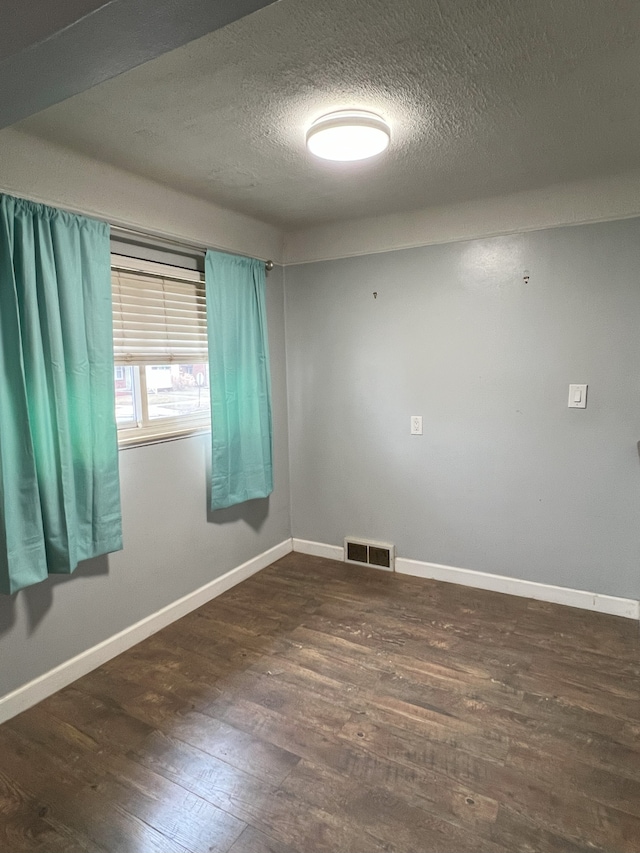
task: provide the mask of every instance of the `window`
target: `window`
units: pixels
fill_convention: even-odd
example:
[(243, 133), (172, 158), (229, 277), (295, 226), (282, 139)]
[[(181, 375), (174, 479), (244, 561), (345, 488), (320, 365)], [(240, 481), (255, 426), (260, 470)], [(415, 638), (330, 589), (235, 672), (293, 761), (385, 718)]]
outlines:
[(112, 255), (112, 269), (116, 416), (120, 445), (189, 434), (210, 428), (210, 410), (205, 288), (203, 275), (194, 271)]

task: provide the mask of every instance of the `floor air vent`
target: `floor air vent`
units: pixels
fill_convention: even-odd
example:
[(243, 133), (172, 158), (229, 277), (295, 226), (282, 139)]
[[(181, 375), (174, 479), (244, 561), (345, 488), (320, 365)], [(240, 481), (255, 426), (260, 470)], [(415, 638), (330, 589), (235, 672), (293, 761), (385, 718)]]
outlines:
[(394, 572), (395, 546), (389, 544), (356, 539), (350, 538), (345, 539), (344, 548), (345, 562), (357, 564), (365, 565)]

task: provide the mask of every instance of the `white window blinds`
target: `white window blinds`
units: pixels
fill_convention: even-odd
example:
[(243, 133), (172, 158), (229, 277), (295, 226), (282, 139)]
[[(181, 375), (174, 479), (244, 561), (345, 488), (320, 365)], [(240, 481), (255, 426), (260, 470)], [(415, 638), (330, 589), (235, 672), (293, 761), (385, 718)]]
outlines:
[(147, 262), (136, 262), (113, 255), (112, 260), (114, 355), (116, 365), (139, 364), (146, 365), (206, 363), (207, 359), (207, 336), (205, 286), (200, 274), (183, 270), (174, 271), (164, 265)]

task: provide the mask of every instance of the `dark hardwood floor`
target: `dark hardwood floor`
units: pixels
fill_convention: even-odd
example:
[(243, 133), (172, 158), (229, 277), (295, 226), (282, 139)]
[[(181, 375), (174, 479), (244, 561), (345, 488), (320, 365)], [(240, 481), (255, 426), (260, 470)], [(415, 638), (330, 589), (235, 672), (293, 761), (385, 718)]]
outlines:
[(33, 708), (0, 727), (0, 851), (58, 851), (286, 853), (397, 851), (532, 851), (554, 853), (578, 851), (640, 851), (640, 661), (637, 622), (292, 554)]

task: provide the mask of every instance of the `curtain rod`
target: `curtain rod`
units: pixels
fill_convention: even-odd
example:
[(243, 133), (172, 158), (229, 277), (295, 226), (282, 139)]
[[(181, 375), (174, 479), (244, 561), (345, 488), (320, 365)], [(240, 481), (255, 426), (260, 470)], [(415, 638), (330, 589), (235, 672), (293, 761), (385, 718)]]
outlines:
[[(111, 233), (115, 236), (142, 238), (164, 243), (169, 246), (179, 248), (185, 250), (194, 250), (204, 255), (206, 251), (206, 248), (197, 243), (193, 243), (187, 240), (178, 240), (129, 227), (115, 225), (111, 225)], [(274, 268), (274, 263), (271, 259), (264, 261), (267, 273)], [(250, 257), (237, 252), (231, 253), (243, 257)]]

